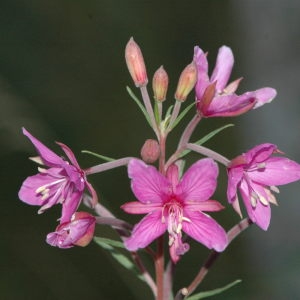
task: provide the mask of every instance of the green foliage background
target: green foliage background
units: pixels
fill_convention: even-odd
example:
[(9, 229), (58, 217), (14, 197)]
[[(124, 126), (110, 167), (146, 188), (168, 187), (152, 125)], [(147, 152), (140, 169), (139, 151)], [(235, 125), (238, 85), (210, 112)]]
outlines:
[[(82, 167), (87, 167), (98, 162), (94, 158), (79, 152), (85, 148), (112, 157), (137, 156), (144, 140), (153, 136), (141, 113), (126, 93), (125, 85), (133, 86), (124, 62), (124, 47), (132, 35), (142, 48), (150, 77), (162, 63), (170, 76), (169, 100), (172, 98), (180, 72), (192, 59), (194, 44), (209, 52), (209, 60), (213, 65), (218, 47), (224, 44), (232, 47), (236, 60), (233, 78), (245, 76), (240, 91), (251, 90), (265, 86), (275, 87), (278, 91), (277, 99), (271, 104), (235, 119), (204, 120), (195, 133), (194, 140), (227, 123), (236, 123), (207, 145), (230, 158), (260, 143), (269, 142), (276, 144), (293, 159), (300, 161), (299, 83), (300, 73), (299, 42), (300, 3), (296, 0), (283, 1), (277, 0), (219, 0), (161, 1), (65, 0), (37, 1), (1, 0), (0, 5), (0, 141), (1, 219), (0, 298), (5, 300), (64, 299), (151, 299), (151, 294), (138, 280), (117, 265), (104, 251), (93, 244), (83, 249), (62, 250), (50, 247), (44, 241), (47, 233), (54, 230), (59, 213), (59, 206), (37, 216), (37, 209), (18, 201), (17, 192), (24, 178), (36, 172), (35, 165), (26, 158), (35, 154), (33, 147), (21, 133), (20, 127), (24, 126), (52, 149), (59, 150), (53, 140), (64, 142), (74, 150)], [(271, 226), (267, 233), (253, 227), (235, 241), (221, 257), (203, 283), (202, 290), (220, 287), (239, 278), (244, 282), (214, 299), (299, 299), (300, 257), (299, 217), (300, 213), (299, 183), (283, 188), (279, 197), (279, 207), (273, 207)], [(93, 176), (91, 180), (101, 196), (101, 200), (122, 218), (131, 219), (118, 209), (122, 203), (133, 200), (125, 168)], [(193, 277), (208, 251), (192, 242), (191, 252), (179, 263), (175, 283), (177, 288), (187, 284)], [(239, 219), (230, 209), (214, 216), (228, 229)], [(221, 168), (220, 187), (215, 197), (228, 207), (225, 196), (226, 174)], [(173, 146), (182, 128), (178, 127), (170, 137), (169, 150)], [(98, 232), (109, 237), (113, 234), (104, 228)], [(199, 159), (195, 154), (191, 159)]]

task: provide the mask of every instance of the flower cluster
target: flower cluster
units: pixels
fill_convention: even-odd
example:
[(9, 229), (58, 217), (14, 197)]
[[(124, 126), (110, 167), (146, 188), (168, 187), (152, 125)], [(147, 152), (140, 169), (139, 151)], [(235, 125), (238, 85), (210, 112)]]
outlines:
[[(125, 49), (125, 57), (128, 69), (136, 87), (140, 89), (142, 101), (128, 88), (129, 94), (138, 105), (156, 136), (146, 140), (140, 151), (142, 157), (126, 157), (115, 160), (105, 156), (88, 152), (107, 162), (85, 169), (81, 169), (72, 151), (64, 144), (58, 143), (68, 159), (61, 158), (45, 146), (24, 128), (23, 133), (30, 139), (40, 156), (32, 159), (45, 167), (38, 167), (39, 173), (26, 179), (19, 192), (19, 198), (28, 204), (40, 206), (39, 214), (56, 204), (61, 204), (62, 211), (58, 226), (55, 231), (47, 235), (47, 244), (61, 248), (69, 248), (75, 246), (86, 246), (93, 238), (96, 224), (109, 225), (119, 233), (120, 237), (157, 299), (169, 299), (168, 295), (163, 297), (164, 290), (163, 237), (167, 232), (170, 260), (175, 265), (190, 248), (189, 237), (215, 252), (222, 252), (237, 235), (250, 224), (255, 223), (264, 230), (268, 229), (271, 217), (270, 203), (277, 204), (274, 194), (279, 191), (277, 186), (300, 180), (300, 165), (296, 162), (286, 158), (276, 145), (265, 143), (254, 147), (248, 151), (231, 159), (202, 145), (209, 139), (213, 137), (223, 129), (217, 129), (196, 142), (189, 141), (199, 122), (203, 119), (211, 117), (230, 117), (240, 115), (272, 101), (276, 94), (276, 89), (266, 87), (236, 95), (241, 78), (228, 84), (235, 59), (230, 48), (223, 45), (219, 50), (215, 66), (209, 77), (207, 55), (196, 45), (192, 62), (186, 66), (180, 74), (174, 96), (175, 102), (170, 108), (165, 108), (169, 82), (168, 74), (162, 66), (157, 69), (152, 79), (153, 101), (151, 101), (147, 88), (148, 82), (148, 75), (141, 49), (131, 37)], [(132, 192), (138, 201), (124, 202), (120, 208), (128, 214), (141, 214), (146, 215), (134, 226), (116, 218), (97, 199), (96, 192), (88, 181), (87, 176), (121, 166), (127, 166)], [(238, 195), (241, 195), (248, 218), (242, 221), (227, 232), (217, 221), (207, 214), (223, 210), (227, 205), (211, 199), (217, 187), (217, 182), (220, 164), (228, 176), (227, 201), (242, 218), (242, 212)], [(183, 131), (176, 148), (170, 156), (166, 156), (166, 143), (168, 135), (187, 115), (194, 107), (194, 115)], [(157, 284), (155, 284), (138, 256), (138, 249), (145, 249), (153, 255), (157, 278)], [(193, 163), (186, 171), (184, 158), (191, 150), (204, 157)], [(77, 211), (83, 199), (89, 199), (84, 203), (95, 212), (98, 216), (82, 211)], [(181, 111), (181, 107), (194, 89), (196, 101)], [(192, 293), (196, 282), (200, 283), (200, 276), (187, 290), (187, 294)], [(159, 243), (156, 252), (150, 246), (155, 240)], [(85, 191), (89, 192), (90, 196), (86, 196)]]

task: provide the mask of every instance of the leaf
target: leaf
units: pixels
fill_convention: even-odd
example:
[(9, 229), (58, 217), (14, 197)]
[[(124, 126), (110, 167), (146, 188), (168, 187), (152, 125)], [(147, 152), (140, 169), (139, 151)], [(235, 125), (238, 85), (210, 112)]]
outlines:
[(115, 159), (105, 156), (98, 154), (97, 153), (86, 150), (83, 150), (80, 152), (85, 153), (92, 155), (105, 161), (111, 162), (109, 161), (114, 161)]
[(126, 87), (127, 91), (131, 97), (136, 103), (141, 110), (150, 126), (151, 128), (152, 126), (149, 115), (146, 110), (145, 108), (140, 101), (135, 95), (131, 89), (128, 86)]
[[(234, 124), (228, 124), (214, 130), (206, 135), (202, 138), (194, 143), (194, 144), (201, 145), (208, 141), (209, 140), (217, 134), (227, 128), (230, 127), (234, 126)], [(181, 158), (186, 155), (190, 152), (192, 151), (190, 150), (185, 150), (180, 154), (179, 158)]]
[(241, 282), (242, 280), (239, 279), (223, 287), (208, 291), (198, 293), (190, 297), (186, 298), (186, 300), (197, 300), (202, 299), (216, 295), (221, 293)]
[(120, 264), (128, 270), (132, 271), (137, 277), (143, 281), (144, 281), (144, 278), (139, 273), (136, 267), (132, 261), (126, 256), (116, 249), (114, 248), (124, 248), (124, 246), (122, 242), (117, 241), (99, 237), (94, 237), (94, 241), (101, 247), (106, 250), (109, 251), (113, 258)]
[(192, 103), (184, 109), (176, 119), (172, 125), (171, 123), (170, 131), (174, 129), (184, 117), (190, 110), (191, 108), (195, 106), (195, 103)]

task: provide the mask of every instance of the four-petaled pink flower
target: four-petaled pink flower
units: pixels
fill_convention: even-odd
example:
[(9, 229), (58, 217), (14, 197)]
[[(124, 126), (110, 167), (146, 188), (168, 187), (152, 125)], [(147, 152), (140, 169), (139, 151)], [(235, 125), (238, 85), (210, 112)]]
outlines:
[(251, 220), (264, 230), (267, 230), (270, 222), (271, 214), (270, 203), (277, 204), (276, 200), (272, 192), (278, 192), (277, 185), (283, 185), (300, 179), (300, 165), (297, 163), (285, 157), (271, 156), (275, 153), (281, 153), (274, 144), (265, 143), (257, 146), (245, 153), (233, 159), (228, 166), (228, 184), (227, 195), (229, 203), (231, 203), (236, 211), (241, 215), (237, 194), (237, 189), (239, 189), (248, 214)]
[(58, 203), (62, 203), (62, 214), (60, 220), (61, 223), (68, 222), (73, 214), (77, 209), (80, 203), (85, 187), (89, 190), (92, 195), (94, 203), (97, 203), (97, 196), (95, 191), (91, 185), (87, 180), (84, 172), (80, 167), (72, 151), (65, 145), (61, 143), (57, 143), (62, 149), (72, 164), (57, 155), (30, 134), (27, 130), (23, 128), (23, 133), (28, 137), (35, 147), (40, 156), (34, 160), (49, 168), (47, 169), (39, 168), (39, 173), (33, 176), (28, 177), (23, 183), (19, 192), (19, 197), (22, 201), (32, 205), (37, 205), (41, 206), (38, 212), (41, 213), (47, 209)]
[(83, 247), (89, 244), (93, 237), (95, 228), (96, 221), (95, 217), (86, 212), (75, 212), (72, 217), (70, 221), (62, 223), (56, 228), (55, 232), (49, 233), (46, 240), (49, 245), (61, 248), (70, 248), (74, 246), (79, 246)]
[(142, 161), (137, 159), (133, 159), (129, 162), (128, 169), (132, 190), (139, 201), (133, 202), (129, 202), (123, 205), (122, 209), (128, 213), (135, 214), (147, 214), (134, 228), (131, 236), (125, 242), (127, 249), (131, 251), (146, 247), (155, 239), (160, 236), (167, 230), (169, 235), (170, 256), (175, 264), (179, 259), (179, 255), (183, 254), (189, 249), (189, 245), (182, 242), (182, 231), (194, 239), (203, 244), (210, 249), (212, 248), (220, 252), (224, 250), (227, 245), (227, 235), (223, 228), (214, 220), (202, 211), (219, 211), (224, 207), (215, 200), (208, 200), (214, 192), (217, 184), (218, 168), (215, 162), (211, 159), (207, 158), (198, 161), (190, 167), (180, 181), (178, 177), (178, 169), (176, 165), (172, 165), (168, 170), (166, 177), (157, 171), (155, 167), (147, 165)]
[(233, 54), (230, 48), (223, 45), (219, 50), (215, 67), (210, 78), (208, 74), (208, 63), (206, 55), (197, 45), (194, 49), (194, 62), (196, 63), (198, 72), (198, 78), (195, 88), (197, 109), (200, 115), (206, 117), (225, 117), (236, 116), (244, 113), (253, 108), (257, 108), (273, 100), (276, 95), (276, 90), (271, 88), (262, 88), (255, 91), (247, 92), (241, 95), (234, 94), (242, 78), (236, 80), (228, 84), (234, 62)]

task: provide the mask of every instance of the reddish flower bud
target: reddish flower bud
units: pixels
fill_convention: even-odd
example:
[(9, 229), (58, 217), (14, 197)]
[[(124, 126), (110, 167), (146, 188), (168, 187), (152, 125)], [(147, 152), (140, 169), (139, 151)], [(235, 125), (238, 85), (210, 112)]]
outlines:
[(157, 141), (152, 139), (147, 139), (144, 144), (141, 150), (141, 156), (143, 160), (147, 163), (153, 163), (158, 159), (160, 154), (160, 150), (159, 145)]
[(69, 222), (65, 222), (61, 224), (56, 228), (55, 232), (49, 233), (47, 236), (47, 243), (54, 246), (61, 248), (69, 248), (75, 245), (83, 247), (89, 244), (93, 237), (96, 221), (95, 217), (86, 212), (75, 212)]
[(169, 80), (167, 72), (164, 69), (162, 65), (155, 73), (153, 77), (152, 85), (153, 87), (154, 97), (156, 101), (160, 101), (161, 102), (165, 100), (168, 87)]
[(194, 87), (196, 83), (197, 79), (197, 70), (196, 66), (194, 62), (192, 62), (192, 63), (185, 67), (185, 68), (182, 72), (179, 79), (175, 95), (175, 99), (179, 101), (184, 102), (186, 99), (188, 95)]
[(131, 37), (125, 48), (125, 57), (127, 66), (133, 80), (136, 86), (139, 87), (147, 85), (148, 81), (145, 64), (144, 61), (142, 53), (138, 44), (134, 41), (132, 37)]

